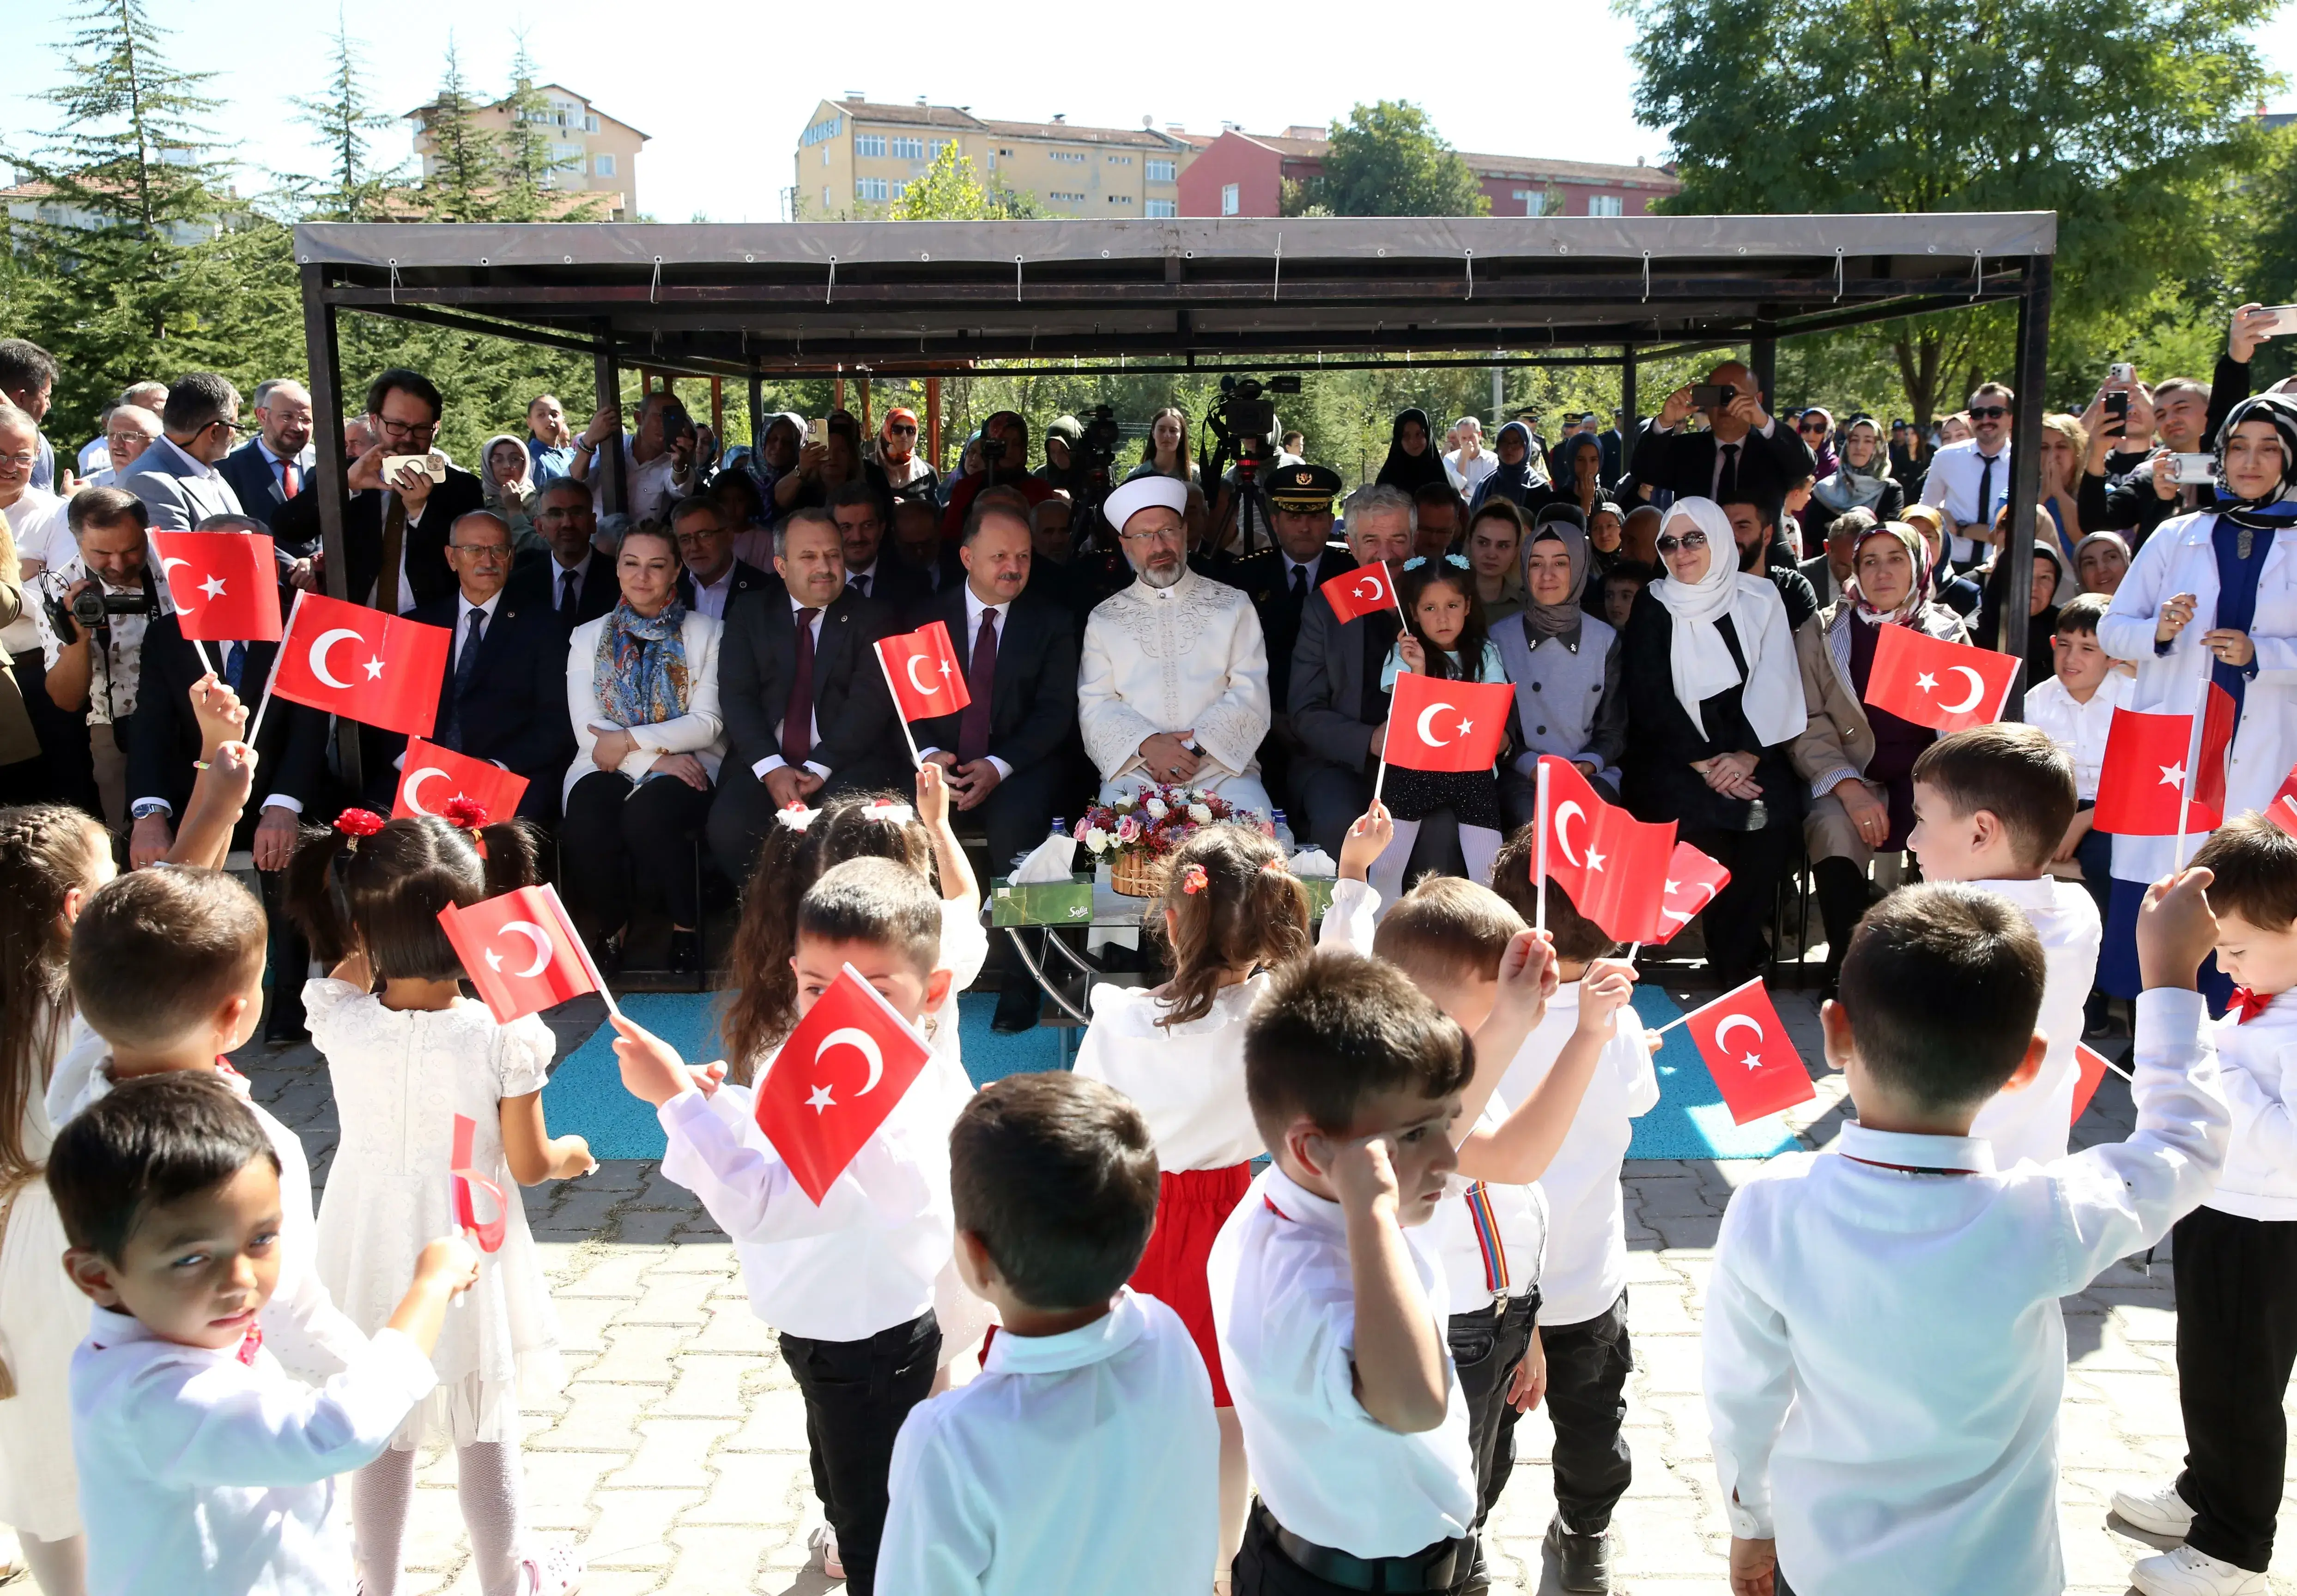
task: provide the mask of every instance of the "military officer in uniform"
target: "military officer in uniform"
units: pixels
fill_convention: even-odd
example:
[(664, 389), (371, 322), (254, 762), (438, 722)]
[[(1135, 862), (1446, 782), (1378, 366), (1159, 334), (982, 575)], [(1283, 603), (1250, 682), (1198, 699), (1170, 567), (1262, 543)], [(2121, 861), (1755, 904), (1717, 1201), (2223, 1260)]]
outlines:
[(1334, 500), (1344, 486), (1339, 473), (1323, 465), (1298, 463), (1272, 467), (1262, 480), (1270, 506), (1273, 545), (1235, 563), (1219, 578), (1246, 592), (1259, 616), (1266, 639), (1273, 712), (1272, 728), (1259, 753), (1264, 780), (1277, 801), (1293, 807), (1288, 784), (1292, 753), (1297, 748), (1285, 712), (1293, 653), (1306, 598), (1325, 581), (1356, 566), (1355, 559), (1342, 547), (1331, 542)]

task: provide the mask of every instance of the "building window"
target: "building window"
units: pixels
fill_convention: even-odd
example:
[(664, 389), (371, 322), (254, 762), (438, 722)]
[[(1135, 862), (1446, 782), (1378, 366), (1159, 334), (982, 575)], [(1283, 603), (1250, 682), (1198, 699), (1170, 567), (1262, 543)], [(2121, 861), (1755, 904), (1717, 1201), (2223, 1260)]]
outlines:
[(943, 152), (950, 147), (954, 141), (942, 139), (930, 141), (927, 145), (927, 159), (938, 160)]
[(1149, 218), (1177, 218), (1177, 202), (1173, 200), (1148, 199), (1145, 204), (1145, 215)]
[(864, 177), (856, 179), (855, 191), (857, 200), (870, 202), (884, 202), (889, 198), (888, 180), (879, 177)]
[(1109, 204), (1129, 206), (1134, 202), (1131, 195), (1111, 195), (1107, 198)]
[(583, 131), (589, 134), (595, 134), (600, 131), (599, 118), (594, 113), (585, 115), (583, 121)]
[(902, 181), (895, 181), (891, 185), (891, 198), (897, 202), (903, 200), (910, 184)]
[(1522, 214), (1527, 217), (1539, 217), (1546, 214), (1548, 196), (1544, 189), (1517, 189), (1512, 191), (1512, 197), (1522, 203), (1524, 207)]
[(801, 146), (816, 144), (835, 137), (842, 131), (842, 117), (834, 116), (811, 125), (802, 136)]
[(1132, 162), (1132, 158), (1129, 155), (1112, 155), (1107, 158), (1108, 164), (1130, 166)]
[(924, 160), (926, 153), (924, 141), (918, 138), (896, 136), (892, 142), (892, 155), (896, 159), (917, 160)]
[(594, 168), (595, 175), (604, 177), (613, 177), (616, 174), (616, 165), (615, 157), (611, 153), (599, 155), (595, 158)]
[(1059, 203), (1074, 203), (1082, 204), (1086, 201), (1087, 195), (1082, 192), (1049, 191), (1050, 201)]
[(1221, 215), (1225, 216), (1239, 215), (1240, 207), (1239, 186), (1236, 184), (1229, 184), (1223, 186), (1221, 196)]
[(1589, 197), (1587, 214), (1592, 217), (1618, 217), (1623, 215), (1623, 197), (1617, 194), (1593, 194)]
[(855, 154), (863, 157), (883, 157), (886, 152), (886, 140), (883, 135), (860, 134), (855, 137)]
[(1147, 181), (1154, 183), (1167, 183), (1175, 181), (1175, 169), (1176, 164), (1173, 160), (1151, 159), (1147, 161), (1145, 167)]
[(1055, 162), (1079, 165), (1086, 164), (1087, 155), (1080, 152), (1057, 150), (1049, 152), (1049, 159)]
[(826, 144), (821, 151), (821, 163), (825, 168), (830, 165), (830, 150)]
[(829, 185), (824, 185), (821, 192), (822, 197), (821, 202), (823, 211), (827, 213), (831, 202), (831, 191)]

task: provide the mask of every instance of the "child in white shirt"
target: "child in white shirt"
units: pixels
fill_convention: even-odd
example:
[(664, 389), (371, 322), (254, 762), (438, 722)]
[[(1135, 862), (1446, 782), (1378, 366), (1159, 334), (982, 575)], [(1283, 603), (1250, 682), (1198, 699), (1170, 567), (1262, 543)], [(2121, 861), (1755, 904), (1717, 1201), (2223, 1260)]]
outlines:
[(998, 1306), (1001, 1328), (977, 1379), (912, 1409), (895, 1444), (878, 1583), (910, 1596), (1201, 1596), (1219, 1533), (1214, 1486), (1217, 1437), (1206, 1367), (1188, 1329), (1166, 1304), (1126, 1287), (1159, 1216), (1158, 1170), (1148, 1126), (1138, 1109), (1111, 1086), (1067, 1073), (1019, 1074), (991, 1084), (969, 1102), (951, 1134), (951, 1180), (959, 1267), (968, 1286)]
[(1704, 1387), (1732, 1545), (1733, 1596), (1771, 1596), (1775, 1575), (1799, 1596), (2046, 1596), (2065, 1584), (2058, 1534), (2056, 1424), (2066, 1370), (2061, 1296), (2080, 1290), (2112, 1261), (2153, 1243), (2209, 1192), (2223, 1160), (2228, 1121), (2194, 974), (2216, 936), (2200, 870), (2151, 888), (2137, 934), (2148, 988), (2138, 1000), (2135, 1134), (2052, 1164), (2002, 1170), (1972, 1123), (2002, 1087), (2026, 1083), (2044, 1067), (2047, 1042), (2035, 1030), (2046, 978), (2043, 950), (2029, 922), (1996, 895), (1962, 884), (1909, 886), (1870, 910), (1846, 952), (1840, 994), (1821, 1010), (1826, 1057), (1847, 1073), (1859, 1116), (1828, 1153), (1775, 1160), (1734, 1193), (1720, 1230), (1704, 1318)]
[(2094, 901), (2080, 884), (2049, 876), (2046, 866), (2073, 817), (2077, 802), (2071, 762), (2045, 733), (2031, 725), (1994, 722), (1943, 736), (1922, 753), (1912, 769), (1915, 825), (1907, 841), (1928, 882), (1967, 882), (2015, 904), (2034, 926), (2049, 969), (2038, 1025), (2049, 1043), (2042, 1071), (2029, 1085), (2002, 1091), (1980, 1111), (1970, 1133), (1992, 1143), (1997, 1165), (2007, 1169), (2024, 1159), (2045, 1165), (2064, 1156), (2071, 1135), (2072, 1098), (2080, 1067), (2074, 1054), (2085, 1030), (2084, 1010), (2095, 975), (2104, 927)]
[(2184, 1472), (2158, 1486), (2115, 1491), (2112, 1502), (2117, 1515), (2144, 1531), (2186, 1543), (2136, 1563), (2131, 1582), (2145, 1596), (2266, 1596), (2287, 1447), (2281, 1409), (2297, 1349), (2297, 1128), (2290, 1101), (2297, 1092), (2297, 842), (2254, 812), (2234, 820), (2208, 838), (2192, 863), (2212, 873), (2208, 896), (2218, 917), (2217, 965), (2238, 984), (2227, 1015), (2211, 1027), (2233, 1125), (2223, 1171), (2206, 1202), (2178, 1222), (2172, 1233), (2177, 1295), (2177, 1366), (2187, 1451)]
[(70, 1373), (74, 1437), (88, 1543), (88, 1589), (95, 1596), (340, 1596), (354, 1584), (349, 1546), (335, 1503), (333, 1477), (370, 1461), (435, 1382), (428, 1357), (451, 1299), (476, 1279), (477, 1255), (458, 1238), (430, 1244), (392, 1320), (319, 1390), (296, 1384), (264, 1346), (259, 1316), (281, 1271), (281, 1198), (276, 1153), (244, 1104), (211, 1074), (165, 1072), (127, 1082), (60, 1131), (46, 1175), (70, 1242), (63, 1265), (96, 1307)]

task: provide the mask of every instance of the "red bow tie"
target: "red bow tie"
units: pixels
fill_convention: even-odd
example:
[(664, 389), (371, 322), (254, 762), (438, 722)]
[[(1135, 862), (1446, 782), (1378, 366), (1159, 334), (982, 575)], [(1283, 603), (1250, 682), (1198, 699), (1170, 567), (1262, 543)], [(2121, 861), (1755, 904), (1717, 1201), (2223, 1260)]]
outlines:
[(251, 1326), (243, 1337), (236, 1353), (237, 1360), (244, 1365), (251, 1365), (262, 1345), (263, 1338), (259, 1323)]
[(2236, 986), (2232, 991), (2227, 1011), (2236, 1016), (2236, 1024), (2245, 1024), (2265, 1013), (2270, 1003), (2270, 998), (2260, 996), (2245, 986)]

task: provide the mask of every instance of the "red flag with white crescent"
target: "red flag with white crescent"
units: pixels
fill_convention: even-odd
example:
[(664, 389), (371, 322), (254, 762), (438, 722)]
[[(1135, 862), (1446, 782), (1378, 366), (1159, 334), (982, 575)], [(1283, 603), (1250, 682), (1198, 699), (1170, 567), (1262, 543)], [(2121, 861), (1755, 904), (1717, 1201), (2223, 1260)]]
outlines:
[(2109, 1065), (2109, 1060), (2085, 1043), (2077, 1042), (2075, 1049), (2078, 1075), (2072, 1103), (2070, 1123), (2079, 1123), (2101, 1083)]
[(1815, 1098), (1815, 1086), (1759, 977), (1733, 990), (1688, 1016), (1686, 1024), (1736, 1123), (1741, 1125)]
[(2293, 769), (2265, 808), (2264, 813), (2274, 825), (2293, 838), (2297, 838), (2297, 769)]
[(301, 594), (269, 682), (269, 691), (283, 698), (389, 730), (428, 737), (433, 728), (451, 638), (449, 629), (307, 592)]
[[(2193, 745), (2194, 716), (2114, 709), (2111, 719), (2094, 816), (2096, 830), (2116, 835), (2168, 835), (2207, 833), (2222, 824), (2227, 792), (2226, 758), (2236, 719), (2231, 696), (2212, 682), (2208, 688), (2197, 764), (2188, 772), (2187, 757)], [(2190, 805), (2183, 803), (2190, 788)]]
[(515, 814), (530, 779), (488, 761), (462, 754), (416, 736), (408, 742), (391, 817), (444, 816), (448, 803), (457, 798), (467, 798), (483, 806), (490, 821), (507, 820)]
[(873, 986), (848, 964), (810, 1009), (779, 1050), (755, 1093), (753, 1120), (816, 1205), (913, 1084), (930, 1057), (926, 1043)]
[(1387, 565), (1375, 563), (1342, 573), (1320, 584), (1320, 589), (1342, 623), (1385, 608), (1400, 607)]
[[(1649, 823), (1637, 820), (1625, 809), (1605, 802), (1568, 760), (1547, 754), (1539, 762), (1547, 769), (1546, 812), (1540, 818), (1548, 829), (1545, 866), (1548, 876), (1562, 888), (1578, 911), (1618, 941), (1660, 940), (1645, 934), (1659, 918), (1677, 829), (1674, 822)], [(1535, 851), (1533, 870), (1540, 867)]]
[(1663, 944), (1677, 934), (1715, 898), (1732, 878), (1729, 870), (1690, 843), (1677, 839), (1667, 868), (1658, 915), (1639, 940), (1650, 945)]
[(964, 665), (957, 657), (946, 624), (936, 619), (912, 632), (883, 638), (877, 646), (902, 719), (912, 721), (936, 718), (961, 711), (971, 702)]
[(1876, 629), (1876, 647), (1864, 702), (1909, 721), (1947, 733), (1998, 721), (2017, 678), (2019, 660), (1994, 651), (1930, 638), (1907, 626), (1884, 625)]
[(1483, 772), (1491, 769), (1505, 740), (1515, 688), (1506, 681), (1490, 684), (1449, 680), (1406, 671), (1395, 678), (1383, 755), (1387, 763), (1400, 768), (1440, 772)]
[(597, 989), (577, 934), (553, 886), (523, 887), (466, 908), (447, 907), (439, 919), (469, 979), (498, 1023), (505, 1024)]
[(183, 635), (187, 641), (276, 642), (282, 637), (283, 622), (274, 540), (268, 535), (236, 532), (166, 531), (154, 530), (148, 534)]
[[(462, 1115), (454, 1115), (450, 1165), (450, 1182), (457, 1225), (473, 1230), (480, 1250), (490, 1254), (500, 1250), (506, 1230), (506, 1198), (500, 1187), (481, 1173), (473, 1164), (476, 1122)], [(474, 1192), (483, 1190), (494, 1204), (494, 1217), (482, 1221), (475, 1212)]]

